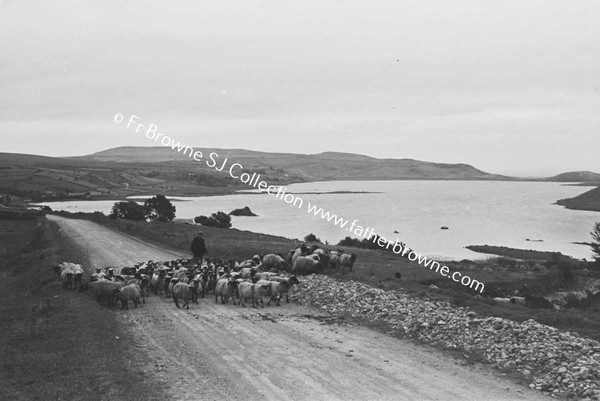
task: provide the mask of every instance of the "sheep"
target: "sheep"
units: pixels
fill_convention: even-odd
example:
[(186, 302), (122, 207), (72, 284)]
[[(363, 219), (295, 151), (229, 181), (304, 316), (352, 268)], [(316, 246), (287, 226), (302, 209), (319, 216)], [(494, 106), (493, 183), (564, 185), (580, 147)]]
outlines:
[(272, 272), (262, 272), (260, 273), (256, 273), (254, 276), (255, 279), (260, 280), (270, 280), (272, 276), (273, 277), (278, 275), (277, 274)]
[(327, 250), (320, 248), (318, 248), (313, 251), (313, 255), (318, 255), (320, 260), (320, 261), (324, 267), (328, 267), (330, 262), (330, 252)]
[(290, 288), (294, 285), (299, 284), (299, 280), (293, 275), (291, 278), (280, 281), (269, 281), (270, 293), (270, 297), (267, 306), (270, 306), (270, 302), (273, 300), (276, 300), (276, 306), (280, 306), (280, 301), (283, 295), (286, 294), (286, 303), (289, 303), (289, 299), (288, 295)]
[[(245, 279), (250, 279), (254, 277), (256, 273), (261, 271), (261, 265), (257, 265), (257, 266), (250, 268), (243, 268), (239, 273), (239, 277)], [(232, 277), (234, 274), (236, 273), (232, 273)]]
[(330, 255), (329, 262), (329, 267), (333, 269), (337, 269), (339, 266), (339, 260), (340, 255), (344, 252), (338, 251), (331, 251), (329, 257)]
[(255, 266), (259, 264), (260, 262), (253, 259), (249, 259), (240, 263), (235, 262), (235, 264), (234, 268), (238, 271), (244, 268), (250, 268)]
[(74, 281), (74, 270), (70, 267), (66, 267), (68, 268), (63, 269), (61, 273), (61, 281), (63, 285), (63, 289), (66, 290), (72, 290), (74, 286), (73, 287)]
[(145, 297), (149, 296), (150, 294), (150, 280), (148, 276), (144, 274), (143, 273), (140, 277), (140, 282), (141, 294), (145, 301)]
[(163, 279), (163, 282), (162, 289), (165, 293), (165, 298), (170, 298), (170, 293), (169, 291), (170, 287), (170, 283), (173, 278), (170, 276), (168, 276)]
[(239, 304), (243, 307), (245, 307), (245, 302), (247, 298), (252, 298), (252, 307), (255, 308), (259, 300), (262, 309), (264, 305), (262, 298), (264, 296), (270, 296), (270, 286), (268, 282), (261, 284), (254, 284), (250, 282), (244, 281), (238, 284)]
[(263, 257), (262, 262), (263, 270), (267, 271), (268, 270), (287, 270), (287, 263), (284, 258), (279, 255), (275, 254), (268, 254)]
[(76, 264), (73, 268), (74, 272), (73, 285), (76, 286), (81, 286), (83, 281), (84, 271), (81, 265)]
[(54, 266), (53, 267), (54, 273), (57, 275), (58, 281), (62, 281), (62, 275), (63, 271), (67, 270), (71, 270), (74, 273), (79, 270), (83, 271), (83, 269), (81, 269), (81, 266), (73, 263), (65, 262), (63, 262), (58, 265)]
[(179, 299), (185, 302), (183, 304), (189, 311), (189, 301), (193, 299), (193, 295), (194, 289), (190, 285), (185, 283), (177, 282), (172, 289), (172, 294), (174, 302), (177, 308), (180, 308)]
[(217, 281), (214, 293), (215, 295), (215, 302), (218, 302), (218, 296), (221, 296), (221, 303), (226, 304), (231, 296), (233, 299), (233, 304), (236, 305), (235, 298), (237, 291), (237, 282), (233, 279), (228, 278), (224, 277)]
[(318, 256), (314, 255), (309, 256), (299, 256), (295, 261), (292, 268), (292, 273), (296, 275), (304, 275), (321, 272), (322, 268), (322, 265), (318, 259)]
[(102, 272), (100, 268), (97, 268), (95, 272), (91, 274), (90, 278), (90, 282), (94, 282), (104, 278), (106, 277), (106, 274)]
[(188, 276), (188, 272), (187, 269), (182, 269), (184, 270), (179, 269), (181, 270), (175, 272), (173, 276), (174, 276), (174, 278), (178, 279), (179, 282), (187, 282), (186, 280)]
[(92, 290), (92, 292), (97, 302), (101, 302), (101, 299), (106, 299), (109, 306), (113, 306), (113, 298), (115, 291), (120, 289), (125, 286), (122, 284), (124, 283), (111, 281), (111, 280), (102, 279), (97, 281), (89, 283), (89, 286)]
[(57, 276), (57, 280), (60, 281), (61, 281), (61, 264), (53, 266), (53, 270), (54, 272)]
[(203, 299), (210, 290), (214, 291), (215, 281), (216, 281), (213, 273), (209, 272), (208, 269), (204, 269), (200, 274), (200, 289), (201, 287), (200, 294)]
[(164, 275), (162, 272), (157, 274), (155, 272), (153, 275), (150, 284), (153, 290), (155, 295), (162, 295), (162, 290), (164, 282)]
[[(171, 297), (173, 288), (174, 286), (175, 285), (181, 281), (178, 278), (174, 277), (168, 281), (168, 286), (164, 285), (166, 286), (166, 298), (167, 298)], [(168, 276), (167, 279), (169, 279)]]
[(356, 260), (357, 256), (356, 254), (341, 254), (339, 258), (339, 266), (346, 267), (348, 267), (350, 272), (351, 270), (352, 272), (352, 268)]
[(309, 248), (303, 244), (299, 246), (301, 247), (296, 248), (293, 253), (291, 258), (292, 266), (293, 266), (297, 258), (299, 257), (308, 255), (310, 251)]
[(142, 302), (145, 303), (145, 298), (149, 295), (148, 292), (149, 291), (148, 284), (148, 277), (144, 275), (140, 275), (139, 277), (129, 279), (125, 281), (125, 285), (127, 286), (131, 284), (135, 284), (139, 286), (140, 290), (140, 297), (142, 298)]
[(139, 285), (135, 284), (130, 284), (114, 291), (114, 297), (118, 300), (120, 300), (122, 304), (121, 309), (129, 310), (128, 303), (130, 299), (132, 301), (137, 309), (140, 299), (140, 289)]
[(192, 296), (192, 300), (197, 306), (198, 304), (198, 299), (200, 284), (201, 278), (199, 274), (192, 278), (189, 284), (192, 289), (193, 293)]

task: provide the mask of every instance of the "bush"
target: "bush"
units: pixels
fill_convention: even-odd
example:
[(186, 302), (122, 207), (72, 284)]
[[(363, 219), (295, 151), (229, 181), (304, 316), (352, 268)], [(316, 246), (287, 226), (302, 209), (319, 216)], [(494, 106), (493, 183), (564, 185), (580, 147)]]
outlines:
[(231, 228), (231, 217), (222, 211), (217, 211), (219, 212), (213, 213), (210, 217), (204, 216), (198, 216), (194, 218), (194, 222), (201, 225), (206, 226), (221, 228)]
[(318, 238), (317, 238), (315, 234), (311, 233), (304, 237), (304, 241), (307, 242), (317, 242), (321, 243), (321, 240)]
[(337, 245), (340, 246), (354, 247), (359, 248), (363, 248), (365, 247), (363, 241), (356, 239), (355, 239), (348, 236), (343, 239), (339, 241)]
[(574, 264), (567, 262), (560, 262), (558, 266), (558, 271), (560, 275), (565, 281), (569, 282), (573, 282), (575, 278), (574, 271), (573, 273), (574, 268)]
[(119, 218), (130, 220), (142, 221), (146, 221), (147, 212), (147, 208), (143, 206), (132, 200), (128, 201), (124, 201), (115, 203), (109, 216), (114, 219)]

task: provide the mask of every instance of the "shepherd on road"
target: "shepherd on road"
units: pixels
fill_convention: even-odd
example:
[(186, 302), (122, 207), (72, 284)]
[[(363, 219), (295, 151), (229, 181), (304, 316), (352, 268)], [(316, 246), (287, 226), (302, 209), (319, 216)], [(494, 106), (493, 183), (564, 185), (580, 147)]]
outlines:
[(203, 256), (207, 253), (207, 251), (203, 237), (203, 233), (199, 232), (197, 236), (193, 239), (191, 246), (191, 251), (193, 254), (193, 258), (198, 260), (201, 265)]

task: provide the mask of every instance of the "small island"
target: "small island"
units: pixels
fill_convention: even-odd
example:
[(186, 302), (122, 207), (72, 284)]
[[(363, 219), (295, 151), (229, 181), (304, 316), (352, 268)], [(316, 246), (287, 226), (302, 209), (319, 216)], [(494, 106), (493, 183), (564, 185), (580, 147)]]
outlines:
[(551, 261), (557, 258), (575, 260), (575, 259), (569, 256), (556, 252), (542, 251), (513, 248), (503, 246), (481, 245), (470, 245), (465, 247), (465, 248), (475, 252), (500, 256), (517, 259), (528, 260), (544, 260)]
[(248, 206), (243, 207), (245, 208), (240, 209), (236, 209), (230, 212), (229, 215), (236, 216), (242, 216), (253, 217), (257, 216), (256, 214), (252, 212)]

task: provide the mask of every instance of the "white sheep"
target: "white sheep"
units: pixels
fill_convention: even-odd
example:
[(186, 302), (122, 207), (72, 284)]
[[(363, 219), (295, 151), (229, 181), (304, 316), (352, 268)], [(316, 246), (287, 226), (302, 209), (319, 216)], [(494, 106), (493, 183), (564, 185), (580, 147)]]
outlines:
[(263, 257), (262, 262), (262, 270), (272, 270), (270, 269), (279, 270), (286, 270), (287, 266), (287, 262), (279, 255), (275, 254), (268, 254)]
[(345, 254), (345, 253), (339, 256), (339, 266), (346, 267), (348, 267), (350, 272), (351, 270), (352, 272), (352, 268), (357, 258), (357, 254)]
[(270, 284), (267, 282), (260, 283), (260, 280), (258, 283), (254, 284), (250, 282), (243, 281), (238, 284), (238, 289), (240, 300), (239, 304), (245, 308), (245, 302), (247, 298), (252, 298), (252, 307), (256, 308), (256, 305), (259, 301), (262, 309), (264, 305), (262, 297), (266, 297), (270, 296)]
[(189, 300), (193, 300), (194, 294), (193, 296), (194, 290), (189, 284), (177, 282), (172, 289), (172, 294), (175, 305), (180, 308), (179, 302), (180, 298), (184, 302), (182, 306), (184, 306), (189, 310)]
[(304, 275), (316, 273), (320, 272), (322, 269), (322, 265), (319, 260), (317, 255), (312, 255), (308, 256), (301, 256), (297, 257), (293, 265), (292, 269), (292, 273), (296, 275)]
[(289, 303), (289, 292), (292, 286), (299, 284), (299, 280), (293, 275), (290, 279), (284, 279), (280, 281), (269, 281), (270, 289), (270, 297), (267, 304), (269, 307), (272, 300), (276, 300), (276, 306), (280, 306), (280, 300), (285, 293), (286, 299), (286, 303)]
[(140, 288), (138, 284), (133, 283), (115, 291), (114, 294), (115, 298), (121, 301), (122, 305), (121, 309), (129, 310), (128, 305), (130, 299), (134, 304), (137, 309), (140, 298)]

